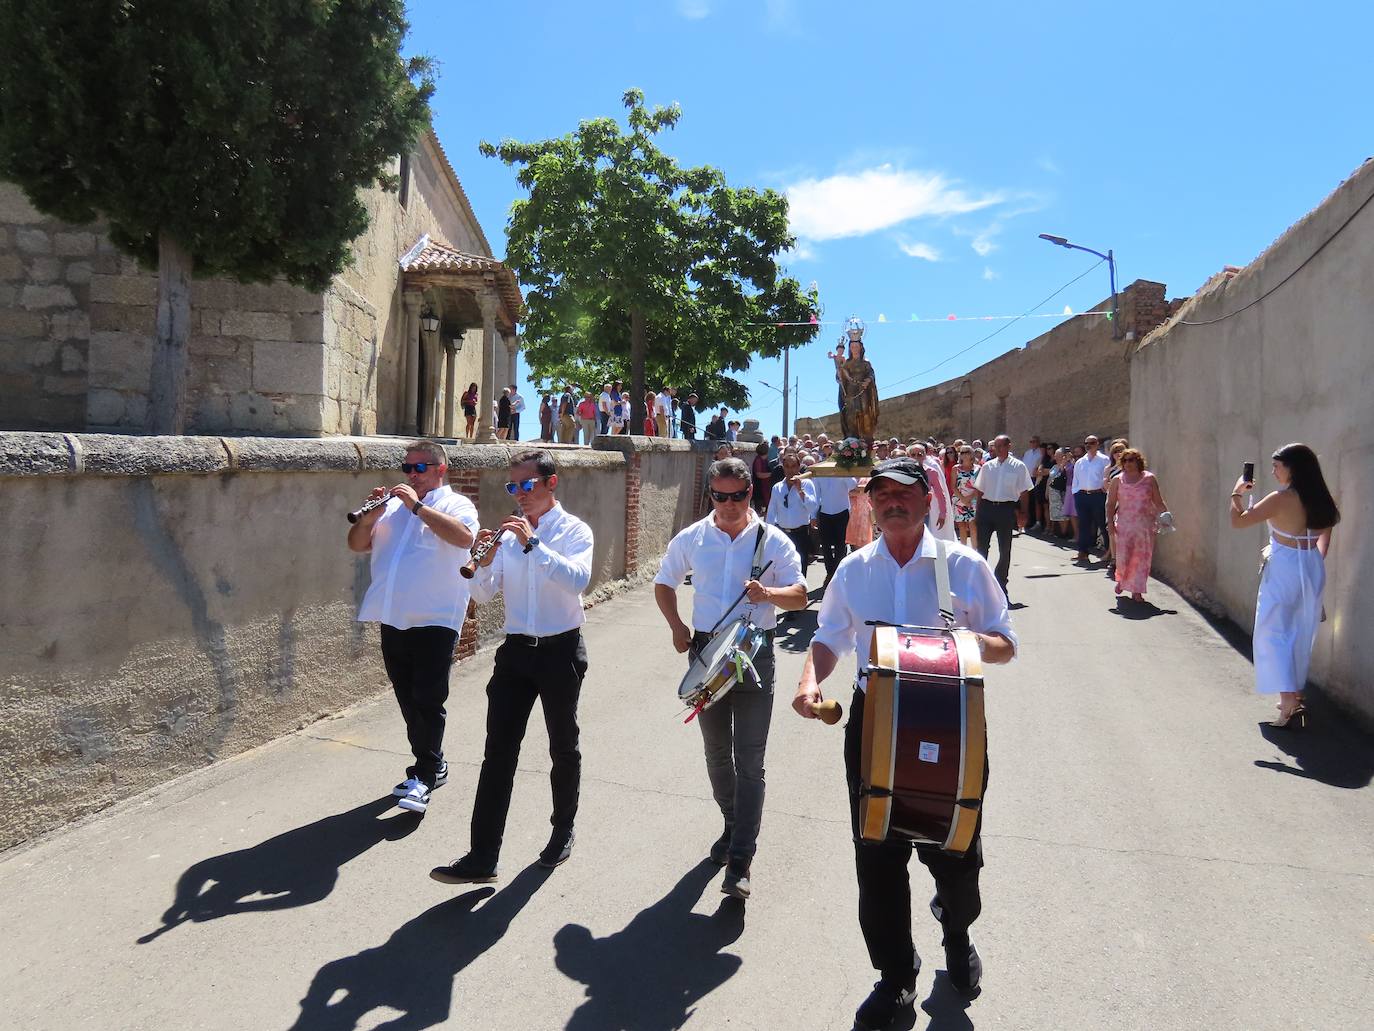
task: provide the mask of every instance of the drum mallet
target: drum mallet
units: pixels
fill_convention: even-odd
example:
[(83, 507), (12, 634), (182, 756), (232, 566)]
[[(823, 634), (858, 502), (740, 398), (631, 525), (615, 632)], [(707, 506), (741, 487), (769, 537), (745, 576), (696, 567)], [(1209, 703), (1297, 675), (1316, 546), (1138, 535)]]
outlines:
[(812, 704), (811, 710), (818, 718), (828, 725), (833, 725), (839, 722), (843, 717), (843, 708), (840, 702), (833, 700), (823, 700)]

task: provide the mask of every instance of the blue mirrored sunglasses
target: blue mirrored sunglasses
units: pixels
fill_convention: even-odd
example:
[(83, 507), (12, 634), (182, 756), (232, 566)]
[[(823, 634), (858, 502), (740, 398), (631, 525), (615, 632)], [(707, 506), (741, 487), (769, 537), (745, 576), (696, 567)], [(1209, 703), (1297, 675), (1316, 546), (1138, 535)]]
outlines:
[(418, 473), (423, 474), (429, 469), (432, 463), (427, 462), (409, 463), (403, 462), (400, 467), (405, 474)]
[(536, 483), (540, 482), (544, 478), (530, 478), (516, 482), (512, 481), (505, 484), (505, 488), (510, 495), (514, 495), (518, 492), (523, 493), (530, 493), (534, 488)]

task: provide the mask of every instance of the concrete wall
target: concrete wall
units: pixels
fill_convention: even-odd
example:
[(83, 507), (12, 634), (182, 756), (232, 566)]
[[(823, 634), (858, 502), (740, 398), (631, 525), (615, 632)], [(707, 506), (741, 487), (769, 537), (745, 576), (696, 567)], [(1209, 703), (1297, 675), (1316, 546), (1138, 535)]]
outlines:
[[(1020, 450), (1033, 433), (1047, 441), (1070, 442), (1092, 432), (1107, 438), (1126, 433), (1130, 393), (1127, 342), (1112, 339), (1112, 322), (1100, 316), (1078, 316), (958, 378), (881, 401), (877, 437), (987, 440), (1000, 433), (1009, 433)], [(1122, 331), (1140, 340), (1167, 317), (1170, 311), (1163, 284), (1138, 279), (1118, 295)], [(797, 421), (798, 432), (838, 434), (838, 414)], [(875, 368), (881, 392), (884, 377), (897, 380), (906, 372), (899, 368)], [(1094, 307), (1096, 311), (1111, 310), (1109, 297)]]
[[(405, 431), (399, 360), (405, 348), (405, 317), (397, 260), (426, 232), (470, 253), (489, 255), (491, 250), (433, 133), (424, 136), (410, 160), (408, 202), (374, 187), (361, 195), (370, 217), (369, 229), (350, 246), (350, 264), (323, 295), (281, 284), (243, 284), (223, 278), (193, 281), (188, 380), (189, 434), (251, 433), (281, 435), (362, 434)], [(0, 181), (0, 429), (139, 432), (145, 424), (155, 318), (156, 275), (114, 250), (101, 224), (71, 226), (37, 213), (18, 186)], [(460, 391), (471, 381), (481, 382), (481, 325), (466, 333), (456, 366)], [(506, 378), (506, 350), (498, 346), (498, 384)]]
[[(388, 688), (372, 628), (352, 619), (369, 582), (369, 561), (346, 550), (344, 515), (374, 486), (398, 481), (403, 440), (377, 438), (289, 439), (0, 433), (0, 563), (8, 588), (0, 600), (0, 849), (188, 771), (272, 739)], [(589, 603), (652, 575), (668, 538), (688, 521), (699, 486), (701, 455), (684, 443), (618, 437), (613, 450), (553, 447), (563, 505), (591, 524), (597, 541)], [(451, 446), (450, 481), (477, 502), (484, 526), (495, 526), (513, 507), (504, 487), (512, 445)], [(501, 629), (500, 600), (472, 612), (457, 649), (461, 659)], [(642, 505), (631, 469), (648, 456), (649, 499)]]
[[(1343, 516), (1328, 557), (1325, 605), (1329, 619), (1320, 629), (1310, 677), (1340, 703), (1374, 726), (1374, 597), (1367, 584), (1374, 565), (1374, 537), (1366, 521), (1374, 502), (1374, 310), (1374, 202), (1334, 237), (1341, 225), (1374, 195), (1374, 163), (1368, 163), (1235, 278), (1216, 277), (1167, 324), (1146, 339), (1133, 356), (1129, 438), (1145, 450), (1176, 516), (1179, 531), (1160, 540), (1154, 569), (1197, 601), (1248, 627), (1253, 623), (1262, 528), (1232, 531), (1227, 514), (1228, 494), (1246, 459), (1256, 462), (1258, 497), (1274, 487), (1267, 458), (1276, 448), (1296, 440), (1314, 447)], [(1256, 300), (1301, 266), (1291, 280), (1248, 310), (1209, 326), (1185, 325), (1220, 318)]]

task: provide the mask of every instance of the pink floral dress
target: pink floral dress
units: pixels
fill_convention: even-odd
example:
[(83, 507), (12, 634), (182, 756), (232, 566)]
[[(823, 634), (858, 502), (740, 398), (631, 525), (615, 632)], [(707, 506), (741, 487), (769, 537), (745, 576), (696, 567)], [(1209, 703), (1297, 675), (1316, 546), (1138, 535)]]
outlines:
[(1112, 535), (1115, 547), (1116, 565), (1115, 573), (1116, 593), (1145, 593), (1156, 536), (1156, 521), (1157, 515), (1152, 488), (1153, 475), (1146, 471), (1134, 485), (1128, 482), (1123, 475), (1117, 478), (1117, 504)]

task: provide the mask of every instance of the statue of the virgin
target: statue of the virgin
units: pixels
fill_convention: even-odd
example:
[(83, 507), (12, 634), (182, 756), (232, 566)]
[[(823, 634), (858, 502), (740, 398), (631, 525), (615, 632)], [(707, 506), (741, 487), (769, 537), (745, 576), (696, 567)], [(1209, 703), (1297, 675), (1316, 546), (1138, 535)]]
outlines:
[(858, 437), (871, 445), (876, 431), (878, 416), (878, 398), (873, 367), (866, 359), (863, 341), (864, 323), (856, 316), (851, 316), (846, 322), (846, 335), (848, 346), (848, 357), (844, 352), (845, 338), (832, 356), (836, 366), (836, 375), (839, 385), (840, 418), (843, 437)]

